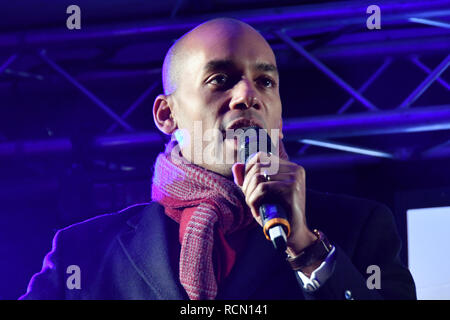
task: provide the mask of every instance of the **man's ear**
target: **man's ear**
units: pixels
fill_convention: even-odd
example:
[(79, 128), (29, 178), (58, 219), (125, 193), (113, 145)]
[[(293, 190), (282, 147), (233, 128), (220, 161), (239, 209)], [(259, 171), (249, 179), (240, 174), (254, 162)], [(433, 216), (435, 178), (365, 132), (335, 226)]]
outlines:
[(159, 94), (156, 98), (154, 102), (153, 109), (153, 116), (155, 124), (159, 130), (168, 135), (172, 134), (177, 128), (177, 124), (174, 118), (172, 113), (172, 109), (170, 105), (170, 98), (163, 94)]

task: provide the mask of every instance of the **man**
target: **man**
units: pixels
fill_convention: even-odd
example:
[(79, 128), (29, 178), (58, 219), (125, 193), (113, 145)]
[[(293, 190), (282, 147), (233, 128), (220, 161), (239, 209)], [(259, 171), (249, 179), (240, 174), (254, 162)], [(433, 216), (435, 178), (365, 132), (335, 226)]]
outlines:
[[(41, 272), (34, 276), (23, 299), (338, 299), (415, 299), (415, 288), (411, 275), (399, 260), (400, 242), (391, 213), (386, 207), (366, 200), (307, 191), (305, 185), (305, 172), (302, 167), (289, 161), (282, 144), (282, 125), (278, 75), (274, 53), (263, 37), (249, 25), (230, 19), (215, 19), (202, 24), (185, 35), (173, 45), (166, 56), (163, 67), (164, 94), (159, 95), (154, 102), (153, 113), (156, 127), (173, 138), (156, 160), (152, 189), (152, 203), (129, 208), (119, 213), (100, 216), (59, 231), (54, 238), (53, 249), (46, 257)], [(263, 233), (258, 209), (261, 203), (276, 202), (285, 209), (289, 220), (286, 257), (280, 257)], [(234, 139), (228, 138), (227, 131), (255, 125), (265, 130), (278, 147), (280, 154), (258, 152), (245, 164), (237, 162), (237, 147)], [(73, 264), (80, 270), (78, 286), (71, 285), (67, 268)], [(367, 279), (368, 266), (377, 271), (374, 279)], [(206, 131), (211, 133), (208, 139), (204, 139)]]

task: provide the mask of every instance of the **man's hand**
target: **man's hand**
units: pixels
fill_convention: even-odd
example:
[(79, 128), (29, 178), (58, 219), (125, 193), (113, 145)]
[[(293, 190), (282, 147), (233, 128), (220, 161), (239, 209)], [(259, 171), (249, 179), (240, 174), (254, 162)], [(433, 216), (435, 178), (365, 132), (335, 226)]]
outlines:
[[(259, 151), (256, 155), (249, 159), (247, 165), (240, 163), (236, 163), (232, 168), (235, 183), (239, 185), (244, 193), (246, 202), (257, 222), (262, 226), (262, 220), (259, 214), (258, 208), (263, 203), (276, 203), (282, 205), (285, 209), (289, 219), (291, 227), (291, 233), (287, 240), (287, 253), (292, 256), (296, 256), (305, 248), (313, 243), (318, 238), (309, 229), (306, 222), (305, 213), (305, 172), (304, 168), (296, 164), (272, 155), (267, 154)], [(270, 176), (270, 181), (266, 181), (264, 174), (264, 169), (270, 167), (271, 161), (279, 161), (279, 169), (277, 173)]]

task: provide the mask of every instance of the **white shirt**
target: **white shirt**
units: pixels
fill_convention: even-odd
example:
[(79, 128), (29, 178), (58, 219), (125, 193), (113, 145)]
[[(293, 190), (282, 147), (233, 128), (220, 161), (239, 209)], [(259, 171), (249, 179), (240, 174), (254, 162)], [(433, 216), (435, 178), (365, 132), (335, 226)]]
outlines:
[(334, 270), (335, 264), (335, 247), (333, 246), (331, 250), (325, 259), (320, 265), (320, 266), (313, 271), (309, 279), (305, 274), (300, 271), (296, 271), (299, 279), (302, 285), (304, 290), (308, 292), (313, 292), (320, 288), (320, 287), (326, 280), (330, 278)]

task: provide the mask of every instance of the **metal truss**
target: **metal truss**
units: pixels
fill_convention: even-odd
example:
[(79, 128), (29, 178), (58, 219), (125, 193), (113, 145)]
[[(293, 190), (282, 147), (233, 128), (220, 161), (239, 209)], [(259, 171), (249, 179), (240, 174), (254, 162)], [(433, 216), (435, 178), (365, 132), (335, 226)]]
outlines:
[[(426, 73), (429, 74), (432, 72), (430, 68), (429, 68), (424, 64), (423, 64), (417, 56), (413, 56), (412, 58), (411, 56), (411, 61)], [(450, 86), (446, 81), (441, 78), (437, 77), (436, 81), (443, 86), (446, 90), (450, 90)]]
[[(385, 59), (385, 60), (381, 66), (358, 88), (358, 93), (363, 94), (370, 86), (387, 68), (387, 67), (392, 63), (393, 59), (389, 57)], [(355, 102), (355, 98), (349, 98), (339, 109), (336, 114), (342, 114), (347, 111), (348, 108)], [(314, 144), (312, 144), (305, 141), (300, 141), (305, 144), (302, 148), (298, 151), (297, 156), (301, 156), (309, 147), (309, 146)]]
[[(418, 107), (408, 109), (397, 109), (386, 111), (369, 112), (357, 114), (349, 114), (298, 119), (285, 119), (283, 126), (283, 131), (289, 140), (323, 141), (323, 139), (363, 136), (371, 136), (388, 134), (450, 130), (450, 105)], [(72, 148), (70, 139), (61, 138), (30, 141), (21, 141), (0, 143), (0, 156), (9, 157), (24, 155), (35, 155), (49, 153), (60, 153), (69, 152)], [(159, 133), (151, 132), (135, 132), (119, 134), (107, 134), (93, 137), (93, 147), (100, 149), (125, 149), (137, 146), (151, 146), (157, 143), (163, 143), (163, 138)]]
[[(209, 14), (191, 18), (172, 20), (163, 20), (151, 22), (145, 21), (125, 25), (105, 27), (90, 27), (88, 31), (69, 33), (63, 30), (50, 29), (41, 31), (0, 34), (0, 48), (6, 50), (14, 50), (18, 47), (23, 47), (29, 50), (63, 45), (78, 46), (95, 43), (109, 43), (131, 37), (145, 39), (173, 39), (206, 20), (217, 16)], [(361, 24), (365, 24), (365, 13), (367, 8), (374, 1), (336, 1), (336, 2), (275, 8), (233, 12), (227, 12), (226, 15), (246, 22), (266, 33), (269, 42), (275, 37), (271, 32), (281, 28), (285, 31), (296, 30), (302, 34), (316, 34), (349, 26)], [(400, 1), (386, 0), (378, 0), (377, 5), (383, 9), (383, 23), (391, 25), (402, 25), (411, 18), (431, 20), (446, 17), (450, 14), (450, 8), (448, 0), (433, 0), (429, 1), (417, 0)]]
[(42, 59), (52, 68), (72, 84), (77, 88), (106, 113), (108, 115), (124, 128), (125, 130), (131, 132), (135, 130), (110, 108), (91, 92), (80, 83), (73, 77), (57, 64), (47, 56), (46, 51), (42, 50), (39, 54)]
[[(367, 7), (367, 3), (355, 3), (351, 1), (325, 5), (292, 7), (288, 10), (283, 8), (231, 14), (229, 15), (247, 22), (260, 29), (270, 42), (280, 41), (322, 72), (351, 96), (337, 111), (335, 115), (297, 119), (285, 119), (284, 124), (284, 131), (287, 138), (299, 141), (306, 145), (293, 158), (304, 159), (309, 144), (382, 158), (399, 159), (399, 154), (340, 143), (330, 140), (334, 138), (442, 130), (450, 130), (450, 105), (419, 107), (410, 107), (435, 81), (449, 91), (449, 85), (441, 76), (450, 64), (450, 55), (446, 56), (433, 70), (423, 64), (416, 55), (411, 57), (411, 62), (427, 74), (425, 78), (398, 107), (392, 110), (382, 111), (372, 102), (362, 95), (392, 63), (394, 59), (388, 56), (375, 72), (357, 89), (352, 86), (293, 38), (299, 35), (316, 34), (325, 30), (336, 32), (345, 27), (361, 23), (360, 9)], [(109, 117), (114, 121), (105, 134), (93, 138), (93, 145), (100, 149), (152, 144), (163, 141), (158, 133), (144, 132), (138, 133), (126, 120), (159, 85), (159, 81), (152, 83), (120, 116), (53, 60), (49, 56), (46, 50), (38, 50), (37, 55), (49, 66), (86, 96)], [(39, 33), (21, 35), (21, 45), (32, 51), (36, 48), (51, 47), (62, 41), (73, 41), (74, 45), (97, 41), (112, 41), (118, 37), (141, 36), (153, 36), (157, 39), (180, 34), (210, 17), (202, 17), (169, 24), (154, 24), (139, 28), (132, 27), (119, 30), (94, 30), (73, 35), (65, 33), (63, 38), (59, 31), (46, 31), (45, 38)], [(403, 24), (407, 21), (418, 24), (425, 24), (448, 29), (448, 25), (431, 19), (450, 14), (449, 1), (421, 1), (411, 0), (400, 4), (395, 1), (379, 1), (383, 8), (383, 23), (396, 24)], [(49, 152), (68, 152), (72, 147), (70, 140), (62, 138), (39, 141), (21, 141), (0, 143), (0, 157), (39, 154)], [(436, 150), (448, 148), (448, 143), (436, 146), (432, 146), (423, 152), (424, 156), (448, 155), (447, 151), (440, 153)], [(18, 46), (13, 37), (0, 35), (0, 48), (11, 49)], [(367, 111), (348, 115), (344, 114), (354, 102), (359, 102)], [(14, 62), (18, 55), (14, 52), (0, 67), (0, 74)], [(126, 134), (112, 134), (119, 127), (125, 130)]]
[(450, 63), (450, 53), (436, 68), (429, 73), (429, 74), (417, 88), (400, 104), (399, 108), (407, 108), (422, 95), (433, 82), (446, 70)]
[(293, 40), (282, 31), (277, 31), (276, 34), (277, 36), (291, 47), (298, 53), (305, 58), (316, 67), (350, 94), (352, 95), (352, 97), (362, 103), (367, 109), (372, 110), (378, 110), (378, 108), (364, 97), (356, 90), (348, 84), (340, 77), (319, 60), (307, 51), (300, 45)]
[(6, 70), (11, 63), (17, 58), (17, 54), (14, 54), (10, 56), (0, 67), (0, 74)]
[[(376, 106), (365, 98), (361, 93), (376, 79), (380, 72), (384, 70), (390, 63), (390, 58), (363, 84), (358, 91), (353, 88), (333, 71), (307, 51), (298, 43), (297, 43), (284, 32), (278, 30), (275, 34), (296, 52), (312, 64), (351, 95), (353, 99), (357, 100), (367, 109), (372, 112), (379, 110)], [(431, 85), (446, 70), (450, 63), (450, 54), (433, 70), (427, 70), (428, 75), (417, 87), (396, 109), (403, 109), (407, 108), (419, 98)], [(372, 156), (380, 157), (393, 158), (391, 154), (377, 150), (370, 150), (366, 148), (354, 146), (350, 146), (330, 141), (322, 141), (302, 138), (299, 141), (307, 145), (312, 145), (344, 151), (359, 153)], [(441, 129), (450, 129), (445, 123), (437, 126)], [(384, 119), (386, 115), (382, 112), (375, 115), (381, 119)], [(338, 110), (338, 114), (341, 114), (349, 102)], [(304, 146), (298, 153), (303, 154), (308, 149)], [(330, 133), (327, 129), (326, 137), (330, 137)], [(361, 123), (367, 124), (361, 117), (360, 119)], [(304, 120), (298, 119), (298, 123), (304, 122)], [(360, 129), (354, 132), (361, 133)], [(450, 108), (449, 105), (444, 108)], [(442, 80), (441, 82), (447, 83)]]
[[(390, 65), (392, 59), (388, 57), (380, 68), (357, 90), (353, 88), (346, 82), (318, 59), (311, 54), (296, 42), (283, 31), (276, 31), (275, 34), (278, 37), (300, 55), (312, 64), (352, 96), (336, 113), (342, 114), (354, 100), (359, 101), (364, 107), (370, 111), (375, 111), (379, 109), (376, 106), (365, 98), (362, 94), (378, 76), (382, 72)], [(443, 80), (438, 77), (446, 70), (450, 63), (450, 54), (433, 70), (431, 70), (420, 62), (417, 57), (412, 57), (412, 61), (428, 74), (428, 75), (418, 86), (396, 109), (402, 109), (410, 107), (430, 86), (435, 80), (439, 80), (448, 91), (448, 84)], [(304, 154), (310, 144), (316, 146), (357, 153), (376, 157), (395, 158), (392, 154), (380, 151), (328, 141), (308, 139), (303, 138), (298, 140), (306, 145), (298, 152), (299, 155)], [(446, 28), (450, 28), (450, 24), (441, 23), (426, 19), (414, 18), (407, 19), (412, 22), (421, 23)], [(441, 129), (449, 129), (450, 127), (444, 123), (436, 126)], [(386, 115), (384, 112), (376, 114), (378, 117), (384, 120)], [(365, 125), (369, 124), (364, 118), (360, 118), (361, 123)], [(330, 137), (330, 132), (327, 131), (326, 137)], [(431, 148), (434, 150), (441, 145)], [(450, 106), (445, 106), (444, 109), (450, 108)], [(361, 134), (360, 129), (355, 131)], [(299, 119), (298, 123), (304, 122)], [(446, 143), (441, 146), (447, 146)], [(294, 123), (293, 127), (297, 127)]]

